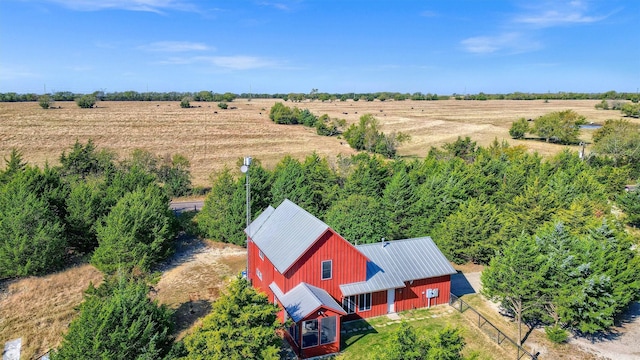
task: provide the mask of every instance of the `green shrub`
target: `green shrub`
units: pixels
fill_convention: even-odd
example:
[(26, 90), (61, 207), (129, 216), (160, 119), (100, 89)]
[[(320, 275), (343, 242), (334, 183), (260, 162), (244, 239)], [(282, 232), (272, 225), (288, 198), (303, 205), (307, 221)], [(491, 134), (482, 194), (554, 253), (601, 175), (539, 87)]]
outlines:
[(558, 344), (563, 343), (568, 339), (568, 335), (567, 331), (563, 329), (559, 326), (557, 325), (553, 325), (555, 326), (546, 327), (545, 329), (545, 333), (546, 333), (549, 340), (553, 342)]
[(529, 125), (526, 119), (524, 118), (520, 118), (520, 119), (512, 124), (512, 126), (509, 131), (510, 136), (514, 139), (522, 139), (529, 130)]
[(91, 94), (87, 94), (89, 95), (84, 95), (77, 99), (76, 100), (76, 104), (81, 108), (91, 108), (95, 106), (97, 100), (95, 96)]
[(191, 107), (190, 102), (191, 99), (189, 97), (185, 97), (181, 100), (180, 105), (180, 107), (183, 108), (189, 108)]
[(225, 109), (229, 108), (228, 107), (227, 103), (223, 102), (219, 102), (218, 105), (219, 108), (224, 110)]
[(49, 109), (51, 105), (52, 101), (51, 97), (48, 95), (47, 94), (40, 96), (38, 99), (39, 106), (44, 109)]

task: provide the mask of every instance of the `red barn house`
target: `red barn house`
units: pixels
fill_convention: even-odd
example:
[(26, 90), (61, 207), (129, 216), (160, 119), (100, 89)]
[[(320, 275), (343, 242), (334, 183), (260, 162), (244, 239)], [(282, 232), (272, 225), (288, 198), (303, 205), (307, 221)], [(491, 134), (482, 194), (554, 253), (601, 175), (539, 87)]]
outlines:
[(448, 303), (450, 292), (450, 275), (456, 272), (431, 239), (426, 237), (353, 246), (326, 224), (289, 200), (284, 200), (278, 208), (269, 207), (245, 229), (248, 239), (248, 278), (255, 288), (268, 295), (269, 299), (281, 306), (280, 320), (284, 322), (290, 317), (295, 324), (288, 328), (285, 337), (299, 354), (304, 358), (340, 352), (340, 330), (342, 321), (378, 316), (399, 311)]

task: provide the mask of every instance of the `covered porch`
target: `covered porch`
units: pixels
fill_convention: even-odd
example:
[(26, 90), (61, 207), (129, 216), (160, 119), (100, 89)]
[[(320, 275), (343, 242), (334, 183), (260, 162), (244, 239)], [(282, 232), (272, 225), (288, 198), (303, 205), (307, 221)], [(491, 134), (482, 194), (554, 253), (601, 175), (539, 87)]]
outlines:
[(270, 287), (274, 294), (277, 301), (283, 309), (283, 319), (286, 326), (285, 338), (299, 357), (305, 358), (336, 353), (340, 351), (340, 333), (341, 319), (346, 313), (338, 303), (323, 289), (305, 283), (301, 283), (284, 295), (276, 284), (272, 283)]

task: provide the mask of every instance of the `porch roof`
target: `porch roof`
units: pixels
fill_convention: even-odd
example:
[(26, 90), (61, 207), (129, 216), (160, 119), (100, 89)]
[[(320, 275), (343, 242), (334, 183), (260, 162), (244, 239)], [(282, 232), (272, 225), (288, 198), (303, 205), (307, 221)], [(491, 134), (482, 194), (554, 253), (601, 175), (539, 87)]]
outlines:
[(411, 239), (388, 241), (381, 243), (359, 245), (355, 247), (368, 258), (366, 281), (362, 282), (339, 285), (344, 296), (373, 292), (404, 287), (404, 282), (441, 276), (455, 274), (455, 270), (430, 237), (423, 237)]
[(342, 308), (325, 290), (302, 282), (285, 294), (280, 289), (275, 283), (271, 283), (269, 287), (285, 309), (294, 322), (302, 320), (312, 313), (317, 311), (321, 306), (343, 315), (347, 314)]

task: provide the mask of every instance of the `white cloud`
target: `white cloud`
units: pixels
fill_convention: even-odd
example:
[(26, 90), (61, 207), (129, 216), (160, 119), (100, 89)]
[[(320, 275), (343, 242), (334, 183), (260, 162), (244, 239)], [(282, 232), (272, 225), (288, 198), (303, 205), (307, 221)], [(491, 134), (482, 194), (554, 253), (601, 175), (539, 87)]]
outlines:
[(488, 54), (497, 52), (516, 53), (530, 52), (541, 48), (540, 43), (532, 39), (528, 39), (519, 33), (513, 32), (509, 33), (506, 33), (495, 36), (481, 36), (468, 38), (461, 41), (462, 45), (467, 52), (482, 54)]
[(179, 52), (198, 51), (215, 50), (203, 43), (190, 42), (182, 41), (161, 41), (159, 42), (155, 42), (145, 45), (139, 47), (140, 49), (148, 51), (161, 52)]
[(269, 59), (252, 56), (237, 55), (239, 56), (205, 56), (183, 57), (173, 57), (161, 62), (161, 64), (180, 65), (184, 65), (198, 63), (210, 64), (220, 68), (234, 70), (245, 70), (270, 67), (278, 66), (277, 62)]
[(439, 14), (433, 11), (422, 11), (419, 15), (423, 17), (427, 17), (429, 18), (434, 17), (438, 17), (439, 15)]
[(111, 9), (117, 9), (133, 11), (137, 11), (161, 13), (166, 10), (197, 11), (197, 9), (194, 5), (182, 0), (104, 0), (44, 0), (55, 3), (73, 10), (84, 11), (95, 11)]
[(525, 14), (518, 15), (514, 18), (514, 22), (519, 23), (526, 24), (538, 27), (549, 27), (576, 24), (585, 24), (597, 22), (605, 19), (619, 10), (603, 15), (599, 15), (589, 14), (590, 10), (588, 4), (582, 1), (571, 1), (567, 2), (559, 1), (548, 1), (542, 3), (534, 8), (532, 8)]

